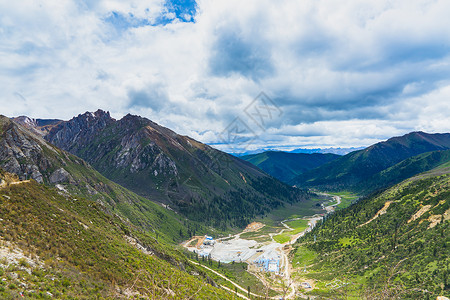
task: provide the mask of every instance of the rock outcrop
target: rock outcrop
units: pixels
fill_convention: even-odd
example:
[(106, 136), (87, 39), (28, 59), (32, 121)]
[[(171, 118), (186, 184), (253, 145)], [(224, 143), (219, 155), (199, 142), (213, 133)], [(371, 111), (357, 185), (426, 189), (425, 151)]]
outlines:
[(43, 153), (46, 151), (55, 151), (52, 146), (40, 137), (30, 134), (30, 132), (15, 123), (6, 117), (0, 115), (0, 124), (1, 128), (0, 133), (0, 167), (9, 172), (19, 175), (19, 177), (24, 178), (33, 179), (40, 183), (44, 182), (44, 177), (41, 170), (46, 170), (53, 167), (53, 162)]
[(49, 178), (49, 182), (52, 184), (61, 183), (74, 183), (74, 181), (71, 175), (63, 168), (59, 168), (51, 174)]

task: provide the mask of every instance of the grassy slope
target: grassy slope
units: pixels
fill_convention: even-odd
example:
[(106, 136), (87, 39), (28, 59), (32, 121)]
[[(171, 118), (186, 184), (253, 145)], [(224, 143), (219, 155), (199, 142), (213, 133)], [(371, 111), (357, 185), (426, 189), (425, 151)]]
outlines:
[(290, 221), (285, 223), (294, 230), (286, 230), (281, 234), (277, 235), (273, 237), (275, 241), (282, 244), (290, 240), (292, 235), (298, 234), (299, 233), (305, 230), (308, 226), (308, 220), (293, 220), (295, 221)]
[(161, 234), (170, 240), (177, 242), (187, 238), (198, 233), (206, 232), (208, 230), (202, 225), (185, 219), (179, 216), (174, 212), (154, 203), (148, 199), (140, 196), (111, 181), (93, 169), (80, 168), (76, 165), (72, 166), (69, 165), (65, 168), (72, 174), (77, 172), (84, 173), (89, 173), (84, 175), (85, 178), (89, 176), (94, 185), (103, 187), (100, 192), (93, 194), (81, 185), (63, 184), (64, 188), (74, 194), (83, 197), (87, 197), (104, 205), (106, 210), (124, 217), (135, 225), (152, 233), (156, 236)]
[[(449, 210), (450, 206), (450, 168), (437, 168), (427, 173), (419, 175), (393, 187), (380, 194), (362, 200), (346, 209), (337, 212), (329, 217), (324, 224), (317, 226), (312, 232), (301, 239), (297, 245), (298, 249), (293, 258), (294, 264), (307, 265), (307, 274), (298, 273), (297, 276), (318, 279), (318, 293), (325, 295), (339, 295), (343, 297), (348, 294), (358, 297), (368, 297), (372, 295), (383, 295), (387, 298), (416, 299), (450, 294), (450, 282), (448, 278), (450, 258)], [(392, 201), (386, 212), (368, 224), (361, 226), (375, 216), (388, 201)], [(411, 220), (412, 216), (427, 205), (431, 208), (416, 220)], [(348, 286), (335, 289), (331, 287), (343, 285), (336, 280), (349, 283)], [(430, 228), (431, 220), (435, 220), (440, 223)], [(318, 239), (314, 243), (314, 235)], [(329, 282), (335, 282), (326, 286)]]
[[(195, 271), (200, 274), (196, 279), (187, 273), (194, 270), (181, 253), (166, 245), (163, 239), (158, 240), (117, 217), (104, 213), (102, 206), (92, 201), (59, 193), (54, 189), (33, 182), (16, 185), (11, 185), (0, 190), (1, 245), (21, 249), (29, 259), (24, 259), (18, 264), (9, 264), (4, 260), (0, 262), (0, 276), (6, 280), (0, 281), (0, 295), (2, 299), (15, 299), (19, 292), (25, 291), (25, 296), (46, 298), (47, 291), (57, 298), (91, 299), (96, 297), (119, 298), (128, 292), (152, 298), (177, 299), (193, 296), (203, 299), (224, 299), (230, 297), (225, 293), (206, 284), (206, 274), (199, 270)], [(154, 255), (144, 254), (126, 241), (126, 236), (134, 237)], [(31, 267), (30, 263), (38, 259), (42, 263), (42, 267)]]
[(331, 161), (339, 157), (340, 155), (315, 153), (311, 154), (299, 153), (289, 153), (278, 151), (270, 151), (252, 155), (241, 156), (241, 159), (245, 160), (260, 168), (267, 173), (276, 178), (284, 182), (289, 182), (298, 175), (306, 171), (317, 167), (323, 164)]
[[(135, 225), (156, 235), (161, 235), (172, 241), (180, 241), (200, 232), (202, 233), (207, 231), (205, 227), (198, 223), (190, 221), (159, 205), (126, 189), (103, 176), (83, 160), (46, 142), (41, 138), (21, 126), (16, 124), (6, 117), (0, 116), (0, 139), (13, 143), (13, 139), (8, 139), (8, 135), (13, 134), (28, 142), (37, 146), (32, 158), (26, 157), (19, 162), (23, 165), (34, 164), (38, 166), (46, 184), (49, 184), (49, 176), (58, 169), (62, 168), (70, 174), (72, 180), (59, 183), (64, 188), (76, 196), (88, 198), (101, 204), (104, 210), (110, 213), (115, 213), (128, 220)], [(23, 147), (17, 141), (17, 147)]]

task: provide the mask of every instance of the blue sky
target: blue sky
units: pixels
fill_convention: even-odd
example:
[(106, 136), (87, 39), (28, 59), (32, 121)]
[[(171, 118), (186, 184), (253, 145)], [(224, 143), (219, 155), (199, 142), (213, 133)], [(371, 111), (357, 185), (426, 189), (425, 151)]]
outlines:
[[(0, 3), (0, 81), (2, 114), (9, 116), (28, 115), (32, 117), (68, 119), (77, 114), (102, 108), (118, 118), (128, 113), (139, 114), (181, 133), (226, 150), (240, 148), (221, 139), (237, 118), (242, 125), (242, 136), (252, 139), (249, 148), (278, 147), (285, 149), (302, 147), (359, 146), (416, 130), (431, 132), (450, 132), (450, 2), (441, 0), (394, 1), (327, 1), (321, 0), (289, 1), (252, 0), (244, 1), (226, 0), (184, 1), (151, 0), (147, 1), (89, 0), (43, 1), (25, 0), (18, 2), (5, 1)], [(257, 122), (265, 111), (255, 99), (262, 91), (281, 113), (265, 118), (263, 127)]]
[[(109, 15), (104, 18), (104, 22), (110, 24), (120, 33), (122, 33), (133, 28), (149, 26), (164, 26), (176, 22), (194, 22), (197, 9), (197, 5), (195, 1), (188, 0), (184, 1), (176, 0), (171, 1), (167, 0), (160, 4), (157, 10), (158, 16), (155, 18), (150, 18), (146, 16), (142, 17), (135, 16), (132, 12), (111, 11)], [(144, 12), (150, 13), (150, 8), (145, 8)]]

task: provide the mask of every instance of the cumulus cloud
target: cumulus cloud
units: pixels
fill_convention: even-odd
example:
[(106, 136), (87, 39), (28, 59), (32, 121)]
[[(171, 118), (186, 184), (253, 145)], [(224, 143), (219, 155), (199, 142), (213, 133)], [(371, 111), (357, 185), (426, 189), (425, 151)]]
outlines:
[[(335, 1), (205, 0), (194, 1), (166, 0), (38, 1), (26, 0), (19, 2), (0, 3), (0, 102), (2, 113), (9, 116), (26, 115), (37, 117), (67, 119), (81, 112), (103, 108), (119, 118), (129, 112), (143, 115), (178, 132), (225, 149), (233, 148), (220, 141), (220, 133), (238, 116), (258, 135), (251, 147), (356, 146), (367, 145), (382, 139), (416, 130), (435, 132), (450, 131), (450, 20), (447, 16), (450, 9), (450, 2), (443, 0), (387, 1)], [(261, 91), (265, 92), (283, 112), (281, 116), (269, 120), (262, 130), (245, 113), (246, 108)]]

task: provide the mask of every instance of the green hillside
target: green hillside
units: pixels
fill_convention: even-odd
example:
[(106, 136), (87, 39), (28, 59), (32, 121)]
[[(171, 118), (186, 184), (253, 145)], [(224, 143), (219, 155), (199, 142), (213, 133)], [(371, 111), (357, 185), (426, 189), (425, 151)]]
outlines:
[(5, 117), (0, 116), (0, 166), (9, 172), (17, 174), (23, 178), (33, 178), (46, 184), (59, 187), (61, 193), (69, 192), (74, 195), (87, 198), (97, 202), (107, 212), (111, 214), (115, 213), (139, 227), (155, 234), (161, 235), (172, 241), (181, 241), (199, 231), (205, 231), (204, 227), (199, 224), (186, 220), (175, 213), (155, 203), (128, 190), (106, 178), (95, 170), (83, 160), (52, 145), (33, 133)]
[(446, 150), (444, 151), (436, 151), (424, 153), (407, 159), (372, 176), (354, 187), (355, 191), (360, 194), (366, 194), (389, 187), (417, 174), (428, 171), (438, 166), (450, 161), (450, 150)]
[(222, 290), (213, 287), (207, 274), (189, 263), (185, 257), (171, 246), (166, 245), (163, 238), (157, 239), (115, 215), (106, 214), (103, 207), (94, 201), (71, 195), (35, 182), (17, 182), (17, 177), (0, 170), (1, 185), (0, 192), (0, 249), (3, 258), (0, 262), (0, 299), (18, 299), (22, 293), (26, 299), (131, 299), (232, 299), (231, 295)]
[(239, 157), (253, 164), (272, 176), (284, 182), (289, 182), (298, 175), (308, 170), (316, 168), (341, 156), (332, 154), (313, 153), (309, 154), (303, 153), (290, 153), (278, 151), (269, 151), (261, 153)]
[(301, 267), (295, 275), (299, 278), (307, 278), (315, 280), (316, 289), (313, 293), (327, 297), (332, 295), (339, 299), (347, 299), (346, 297), (374, 299), (435, 299), (439, 295), (450, 295), (449, 265), (450, 261), (450, 167), (443, 166), (409, 179), (377, 195), (366, 198), (347, 208), (336, 212), (328, 217), (324, 223), (316, 226), (312, 232), (299, 240), (293, 258), (294, 265)]
[(300, 187), (312, 187), (323, 190), (338, 191), (348, 190), (352, 191), (356, 191), (358, 186), (376, 174), (406, 159), (423, 153), (450, 149), (450, 133), (438, 134), (430, 134), (422, 132), (413, 132), (402, 136), (392, 138), (386, 141), (375, 144), (362, 150), (352, 152), (336, 159), (317, 168), (301, 174), (290, 182)]

